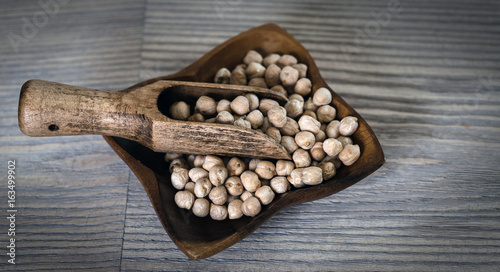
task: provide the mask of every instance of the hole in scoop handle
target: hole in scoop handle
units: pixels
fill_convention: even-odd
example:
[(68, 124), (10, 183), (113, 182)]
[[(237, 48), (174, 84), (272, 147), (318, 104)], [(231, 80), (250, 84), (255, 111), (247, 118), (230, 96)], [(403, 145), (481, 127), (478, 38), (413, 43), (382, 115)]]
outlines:
[(67, 85), (53, 82), (38, 80), (29, 80), (22, 86), (19, 103), (19, 126), (22, 132), (29, 136), (53, 136), (76, 135), (101, 135), (118, 136), (130, 139), (137, 139), (137, 129), (139, 123), (145, 122), (130, 106), (122, 102), (123, 91), (103, 91)]

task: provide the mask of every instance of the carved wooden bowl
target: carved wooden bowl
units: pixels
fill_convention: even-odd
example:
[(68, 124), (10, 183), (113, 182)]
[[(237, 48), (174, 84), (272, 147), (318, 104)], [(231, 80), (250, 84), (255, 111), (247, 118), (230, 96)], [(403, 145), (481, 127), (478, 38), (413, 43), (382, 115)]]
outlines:
[(349, 115), (358, 117), (359, 127), (352, 137), (353, 141), (360, 146), (362, 154), (358, 161), (350, 167), (341, 166), (335, 177), (319, 185), (295, 189), (277, 196), (270, 205), (264, 206), (260, 214), (254, 217), (245, 217), (235, 220), (214, 221), (210, 217), (200, 218), (185, 209), (178, 208), (174, 202), (174, 195), (177, 190), (171, 185), (168, 164), (164, 162), (164, 154), (155, 152), (133, 141), (115, 137), (103, 137), (133, 171), (143, 185), (164, 228), (176, 245), (191, 259), (201, 259), (209, 257), (236, 243), (254, 231), (269, 218), (280, 210), (295, 204), (316, 200), (336, 193), (354, 184), (377, 170), (385, 161), (382, 149), (373, 131), (361, 116), (329, 87), (322, 78), (314, 61), (306, 49), (285, 30), (274, 24), (266, 24), (242, 33), (221, 44), (187, 67), (174, 74), (148, 80), (131, 87), (131, 89), (162, 79), (203, 82), (212, 82), (216, 71), (224, 66), (230, 70), (241, 63), (245, 53), (253, 48), (265, 56), (269, 53), (291, 54), (297, 58), (299, 62), (308, 65), (308, 78), (312, 80), (313, 90), (323, 87), (330, 89), (333, 95), (332, 105), (337, 109), (337, 120)]

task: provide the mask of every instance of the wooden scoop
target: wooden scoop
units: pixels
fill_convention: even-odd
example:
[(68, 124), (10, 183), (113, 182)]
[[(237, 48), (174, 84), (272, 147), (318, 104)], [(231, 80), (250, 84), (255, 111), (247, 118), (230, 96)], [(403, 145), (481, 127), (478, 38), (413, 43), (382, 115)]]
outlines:
[(261, 132), (232, 125), (174, 120), (166, 116), (171, 103), (182, 100), (193, 106), (198, 96), (207, 95), (217, 100), (224, 98), (230, 100), (240, 95), (254, 93), (260, 98), (271, 98), (282, 104), (286, 103), (287, 98), (281, 94), (271, 90), (253, 87), (222, 84), (160, 80), (146, 85), (121, 91), (104, 91), (72, 86), (58, 83), (39, 80), (30, 80), (22, 86), (19, 106), (19, 125), (22, 132), (29, 136), (97, 135), (116, 136), (139, 142), (154, 151), (161, 152), (189, 154), (212, 154), (245, 157), (262, 157), (280, 159), (291, 159), (289, 154), (280, 144)]

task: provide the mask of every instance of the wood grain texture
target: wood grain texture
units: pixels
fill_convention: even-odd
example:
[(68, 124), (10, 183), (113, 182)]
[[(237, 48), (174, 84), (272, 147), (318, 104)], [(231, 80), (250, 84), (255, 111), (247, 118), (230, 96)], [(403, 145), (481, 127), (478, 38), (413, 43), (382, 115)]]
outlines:
[[(6, 37), (9, 31), (21, 34), (22, 16), (30, 18), (41, 9), (34, 1), (18, 1), (0, 4), (0, 56), (0, 164), (12, 158), (20, 160), (19, 184), (19, 266), (7, 266), (2, 258), (0, 269), (27, 271), (53, 270), (126, 271), (333, 271), (496, 271), (500, 265), (500, 189), (498, 163), (500, 159), (500, 72), (499, 4), (495, 1), (400, 1), (403, 10), (391, 16), (391, 21), (372, 39), (356, 41), (356, 31), (374, 20), (370, 12), (386, 11), (388, 1), (168, 1), (150, 0), (146, 1), (71, 1), (15, 55)], [(254, 233), (227, 250), (203, 261), (189, 261), (166, 235), (141, 185), (100, 137), (27, 138), (17, 129), (17, 103), (19, 88), (26, 79), (37, 78), (102, 89), (122, 89), (140, 80), (172, 73), (192, 62), (219, 43), (240, 32), (266, 22), (275, 22), (286, 29), (310, 51), (328, 84), (362, 115), (375, 131), (384, 149), (387, 161), (383, 168), (354, 186), (333, 196), (292, 207), (275, 215)], [(0, 203), (5, 203), (6, 188), (0, 188)], [(5, 232), (0, 232), (0, 245), (5, 246)], [(6, 220), (1, 219), (0, 228), (5, 229)]]

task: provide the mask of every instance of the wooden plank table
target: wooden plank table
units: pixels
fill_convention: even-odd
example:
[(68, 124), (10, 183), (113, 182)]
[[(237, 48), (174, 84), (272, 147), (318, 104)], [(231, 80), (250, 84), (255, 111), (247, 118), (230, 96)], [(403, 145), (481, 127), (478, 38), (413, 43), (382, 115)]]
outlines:
[[(1, 250), (0, 271), (160, 271), (238, 271), (358, 271), (362, 270), (391, 271), (497, 271), (500, 266), (500, 100), (500, 4), (496, 1), (370, 1), (366, 0), (308, 1), (176, 1), (142, 0), (32, 1), (23, 0), (0, 2), (0, 164), (2, 168), (0, 191), (0, 240)], [(369, 122), (383, 146), (387, 161), (380, 170), (347, 190), (320, 200), (295, 206), (279, 213), (243, 241), (208, 259), (192, 262), (176, 248), (161, 226), (142, 187), (134, 175), (99, 136), (32, 138), (22, 135), (17, 126), (17, 105), (20, 86), (28, 79), (36, 78), (101, 89), (121, 89), (148, 78), (172, 73), (187, 65), (218, 44), (248, 28), (272, 21), (288, 30), (311, 52), (327, 82)], [(7, 264), (8, 229), (7, 174), (9, 160), (16, 160), (16, 265)]]

